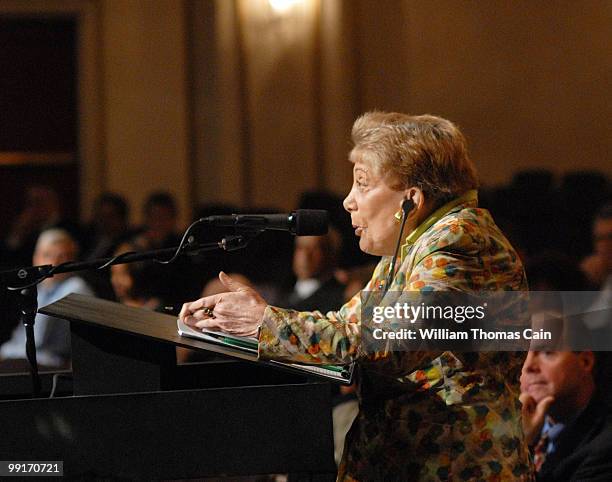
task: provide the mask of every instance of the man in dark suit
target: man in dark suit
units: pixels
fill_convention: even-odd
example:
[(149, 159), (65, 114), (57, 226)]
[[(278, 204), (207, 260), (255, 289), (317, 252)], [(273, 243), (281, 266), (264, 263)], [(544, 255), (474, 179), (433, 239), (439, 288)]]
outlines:
[(602, 372), (602, 357), (591, 351), (530, 351), (525, 361), (521, 377), (521, 397), (525, 437), (532, 449), (537, 481), (612, 481), (612, 415), (603, 395), (604, 386), (600, 377), (594, 374)]
[(287, 295), (284, 303), (285, 307), (302, 311), (319, 310), (325, 312), (338, 309), (344, 302), (344, 286), (335, 279), (334, 272), (337, 266), (337, 262), (340, 240), (338, 233), (332, 229), (324, 236), (301, 236), (295, 238), (295, 248), (293, 258), (293, 271), (297, 279), (292, 292)]

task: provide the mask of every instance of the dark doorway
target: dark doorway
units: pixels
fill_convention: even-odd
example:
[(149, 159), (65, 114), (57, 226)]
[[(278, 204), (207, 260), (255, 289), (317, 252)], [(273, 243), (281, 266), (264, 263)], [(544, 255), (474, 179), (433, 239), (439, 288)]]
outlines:
[(66, 217), (77, 218), (79, 195), (77, 153), (77, 60), (76, 19), (59, 17), (47, 18), (24, 18), (12, 17), (0, 17), (0, 113), (0, 194), (2, 198), (0, 205), (0, 238), (4, 239), (23, 201), (23, 192), (28, 185), (44, 183), (59, 191)]
[[(57, 191), (64, 217), (76, 221), (79, 205), (77, 72), (77, 26), (75, 18), (66, 16), (42, 17), (27, 17), (6, 15), (0, 17), (0, 256), (0, 270), (13, 267), (23, 261), (7, 254), (3, 244), (23, 206), (27, 188), (34, 185), (48, 186)], [(16, 321), (9, 313), (9, 302), (0, 286), (0, 344)]]

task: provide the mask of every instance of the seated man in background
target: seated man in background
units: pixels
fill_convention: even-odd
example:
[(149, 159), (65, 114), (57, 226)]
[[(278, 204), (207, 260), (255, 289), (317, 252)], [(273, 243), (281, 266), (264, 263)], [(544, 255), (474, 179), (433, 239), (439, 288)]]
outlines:
[(336, 308), (344, 303), (344, 286), (335, 279), (334, 272), (337, 267), (338, 254), (340, 246), (340, 236), (333, 228), (326, 235), (318, 236), (299, 236), (295, 238), (295, 246), (292, 265), (293, 271), (297, 279), (293, 289), (281, 304), (288, 308), (305, 311), (317, 309), (325, 313)]
[(591, 315), (585, 319), (585, 323), (597, 338), (610, 338), (612, 331), (612, 322), (609, 311), (604, 309), (612, 306), (612, 202), (608, 202), (599, 210), (595, 218), (593, 229), (594, 252), (582, 262), (581, 267), (588, 279), (600, 292), (590, 307)]
[(571, 351), (530, 351), (524, 363), (521, 378), (521, 394), (523, 425), (526, 440), (532, 449), (537, 481), (612, 481), (612, 416), (602, 393), (606, 388), (600, 375), (602, 371), (602, 353), (590, 351), (575, 352)]
[[(148, 196), (143, 209), (144, 223), (141, 232), (127, 241), (135, 251), (141, 251), (171, 248), (175, 248), (180, 244), (181, 236), (178, 231), (178, 209), (175, 199), (169, 192), (154, 192)], [(189, 257), (181, 256), (169, 265), (151, 264), (147, 270), (150, 277), (155, 280), (162, 280), (157, 285), (157, 295), (164, 303), (179, 305), (193, 293), (199, 293), (199, 274)], [(161, 259), (168, 259), (170, 256), (162, 256)]]
[(33, 185), (25, 188), (23, 207), (14, 220), (7, 237), (2, 244), (0, 254), (4, 251), (4, 259), (0, 259), (0, 266), (9, 268), (27, 265), (31, 261), (37, 239), (43, 230), (53, 228), (61, 228), (67, 230), (75, 239), (81, 235), (78, 225), (65, 217), (59, 195), (52, 187), (41, 185)]
[(144, 225), (140, 234), (135, 236), (132, 242), (141, 249), (157, 249), (178, 246), (181, 237), (177, 231), (178, 217), (178, 210), (175, 199), (170, 193), (164, 192), (154, 192), (148, 196), (143, 208)]
[[(39, 313), (35, 319), (34, 330), (38, 365), (42, 367), (57, 368), (68, 366), (70, 358), (70, 329), (67, 321), (44, 315)], [(56, 265), (76, 259), (78, 252), (77, 243), (67, 231), (55, 227), (42, 232), (37, 241), (33, 257), (33, 265)], [(70, 273), (63, 273), (44, 280), (38, 286), (37, 302), (39, 309), (71, 293), (76, 293), (93, 295), (92, 291), (82, 279)], [(6, 370), (14, 371), (27, 369), (26, 354), (26, 337), (24, 325), (19, 323), (14, 330), (11, 339), (0, 347), (1, 367)]]
[[(121, 244), (131, 237), (133, 233), (129, 224), (129, 206), (127, 202), (122, 196), (110, 192), (106, 192), (98, 196), (94, 204), (91, 221), (85, 229), (84, 243), (82, 247), (82, 256), (84, 260), (92, 261), (101, 258), (111, 257)], [(114, 300), (114, 295), (110, 279), (111, 271), (109, 267), (102, 270), (89, 270), (82, 273), (83, 277), (95, 292), (97, 296), (105, 299)]]
[(583, 260), (581, 267), (587, 277), (592, 284), (602, 290), (612, 290), (612, 201), (602, 207), (597, 213), (594, 221), (592, 234), (593, 238), (594, 250), (592, 254)]
[(93, 210), (91, 221), (86, 231), (87, 245), (87, 249), (84, 253), (84, 259), (92, 259), (107, 257), (111, 256), (121, 243), (128, 239), (130, 235), (129, 214), (129, 206), (125, 198), (117, 194), (107, 192), (102, 194), (96, 199)]

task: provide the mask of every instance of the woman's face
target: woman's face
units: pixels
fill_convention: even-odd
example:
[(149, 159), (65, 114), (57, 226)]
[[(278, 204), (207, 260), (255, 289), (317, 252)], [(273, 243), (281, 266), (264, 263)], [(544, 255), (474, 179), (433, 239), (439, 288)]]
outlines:
[(111, 282), (115, 295), (119, 300), (123, 300), (127, 298), (133, 285), (133, 278), (126, 264), (111, 265)]
[(405, 192), (392, 189), (381, 176), (377, 174), (373, 167), (358, 156), (354, 156), (354, 151), (351, 156), (355, 159), (353, 170), (353, 183), (350, 191), (343, 203), (345, 209), (350, 213), (353, 227), (356, 235), (360, 237), (359, 244), (361, 250), (372, 255), (383, 256), (393, 255), (400, 231), (400, 226), (393, 215), (401, 208), (401, 204), (405, 196)]

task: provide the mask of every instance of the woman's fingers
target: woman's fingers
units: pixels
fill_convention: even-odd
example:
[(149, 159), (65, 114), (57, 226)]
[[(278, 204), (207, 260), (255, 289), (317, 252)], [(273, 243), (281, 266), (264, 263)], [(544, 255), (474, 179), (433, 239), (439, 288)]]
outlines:
[(219, 331), (220, 327), (216, 318), (206, 318), (204, 319), (198, 320), (192, 325), (200, 329), (205, 329), (213, 331)]
[(221, 272), (220, 277), (223, 284), (231, 291), (202, 298), (190, 303), (185, 303), (182, 308), (179, 317), (185, 324), (202, 329), (220, 331), (239, 336), (252, 336), (257, 334), (267, 303), (255, 290), (234, 280)]
[(195, 322), (193, 326), (202, 329), (222, 332), (238, 336), (253, 336), (258, 330), (249, 323), (244, 323), (240, 320), (223, 318), (206, 318)]
[(246, 285), (235, 280), (225, 273), (222, 270), (219, 274), (219, 279), (224, 286), (231, 292), (254, 291), (251, 286)]
[(192, 302), (184, 303), (180, 311), (179, 315), (179, 319), (184, 322), (186, 322), (187, 318), (192, 316), (194, 312), (201, 308), (202, 304), (203, 298), (202, 298)]
[(215, 305), (219, 302), (221, 295), (219, 294), (201, 298), (195, 301), (183, 304), (182, 308), (179, 314), (179, 319), (184, 322), (187, 323), (186, 319), (207, 308), (211, 310), (214, 310)]

